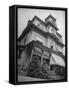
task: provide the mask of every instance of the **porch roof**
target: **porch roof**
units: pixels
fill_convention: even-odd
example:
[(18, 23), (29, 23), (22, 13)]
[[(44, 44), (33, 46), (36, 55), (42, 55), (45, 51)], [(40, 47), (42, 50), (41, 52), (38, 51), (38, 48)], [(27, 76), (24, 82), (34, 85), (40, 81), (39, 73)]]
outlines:
[(50, 61), (50, 65), (58, 65), (64, 67), (65, 67), (65, 63), (62, 57), (53, 53), (51, 55)]

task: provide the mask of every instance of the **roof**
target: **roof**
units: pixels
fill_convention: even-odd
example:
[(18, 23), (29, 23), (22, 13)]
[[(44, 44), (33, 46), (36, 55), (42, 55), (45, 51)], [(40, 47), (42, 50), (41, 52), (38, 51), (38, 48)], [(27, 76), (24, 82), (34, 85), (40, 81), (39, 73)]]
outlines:
[(45, 20), (45, 21), (50, 17), (55, 21), (57, 20), (50, 14)]

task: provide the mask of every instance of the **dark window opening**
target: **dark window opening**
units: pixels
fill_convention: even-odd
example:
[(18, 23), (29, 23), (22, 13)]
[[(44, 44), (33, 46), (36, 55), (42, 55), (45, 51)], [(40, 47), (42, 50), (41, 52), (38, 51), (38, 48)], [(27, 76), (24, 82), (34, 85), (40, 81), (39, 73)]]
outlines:
[(53, 46), (51, 46), (52, 51), (53, 50)]

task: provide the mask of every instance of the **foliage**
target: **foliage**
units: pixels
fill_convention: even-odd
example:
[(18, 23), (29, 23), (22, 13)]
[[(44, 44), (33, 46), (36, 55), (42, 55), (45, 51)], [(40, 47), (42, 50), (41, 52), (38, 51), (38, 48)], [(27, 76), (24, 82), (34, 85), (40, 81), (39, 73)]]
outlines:
[(32, 61), (29, 66), (28, 69), (27, 75), (33, 77), (39, 78), (48, 79), (49, 77), (48, 72), (47, 74), (47, 70), (46, 72), (43, 67), (36, 61), (38, 60), (32, 60)]

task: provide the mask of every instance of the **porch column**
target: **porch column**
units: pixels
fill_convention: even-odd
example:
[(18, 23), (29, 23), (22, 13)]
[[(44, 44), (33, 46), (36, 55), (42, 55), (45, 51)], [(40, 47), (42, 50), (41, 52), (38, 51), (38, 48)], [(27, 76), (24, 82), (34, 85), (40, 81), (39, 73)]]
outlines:
[(26, 54), (27, 52), (26, 57), (26, 66), (27, 68), (32, 60), (33, 52), (34, 51), (32, 47), (31, 51), (30, 56), (27, 50)]
[(30, 59), (30, 63), (32, 61), (33, 51), (34, 53), (34, 48), (32, 48)]

